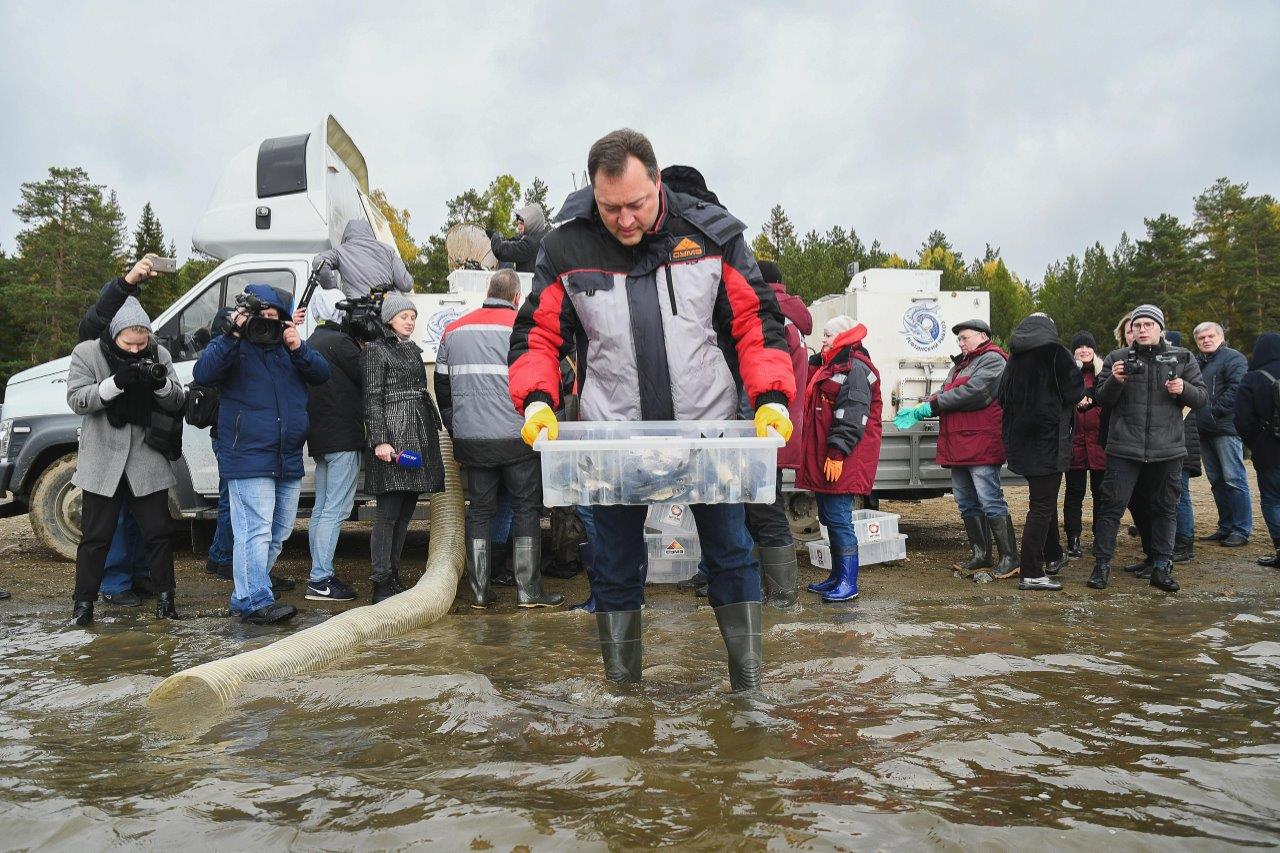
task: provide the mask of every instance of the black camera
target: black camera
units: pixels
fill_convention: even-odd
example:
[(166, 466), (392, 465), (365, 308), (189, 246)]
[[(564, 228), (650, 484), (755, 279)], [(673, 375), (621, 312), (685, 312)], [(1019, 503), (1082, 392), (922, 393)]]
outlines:
[(390, 283), (372, 286), (368, 295), (344, 300), (337, 303), (336, 308), (348, 315), (342, 324), (344, 332), (364, 342), (372, 342), (382, 339), (387, 333), (381, 318), (382, 305), (386, 295), (393, 288)]
[(1145, 375), (1147, 368), (1146, 361), (1134, 355), (1131, 355), (1123, 360), (1125, 377)]
[(142, 359), (135, 363), (135, 369), (143, 373), (152, 380), (158, 382), (167, 379), (168, 371), (165, 365), (149, 359)]
[(284, 324), (282, 320), (263, 317), (265, 310), (277, 308), (252, 294), (242, 293), (236, 297), (236, 308), (249, 316), (240, 331), (244, 339), (254, 344), (269, 345), (282, 343)]

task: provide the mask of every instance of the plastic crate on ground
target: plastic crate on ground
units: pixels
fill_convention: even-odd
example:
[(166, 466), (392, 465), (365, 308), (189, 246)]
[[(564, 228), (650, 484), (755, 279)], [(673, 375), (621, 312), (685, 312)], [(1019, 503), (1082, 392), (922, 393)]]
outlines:
[[(864, 566), (905, 559), (907, 555), (906, 545), (907, 535), (897, 534), (889, 539), (882, 539), (865, 543), (859, 541), (859, 565)], [(818, 540), (807, 543), (810, 562), (815, 568), (830, 570), (832, 566), (830, 546), (826, 541)]]
[(696, 531), (696, 524), (692, 512), (686, 504), (660, 504), (649, 507), (645, 522), (646, 532), (667, 532), (690, 533)]
[(696, 574), (700, 560), (696, 558), (690, 559), (685, 558), (675, 559), (651, 559), (648, 562), (647, 584), (664, 583), (676, 583), (691, 578)]
[(572, 422), (561, 424), (557, 441), (539, 438), (533, 447), (540, 452), (544, 502), (548, 506), (639, 504), (742, 503), (768, 503), (775, 499), (777, 449), (785, 443), (776, 435), (758, 439), (752, 421), (726, 421), (618, 422)]
[(647, 555), (650, 562), (662, 559), (693, 559), (695, 562), (701, 558), (700, 542), (696, 534), (688, 535), (677, 533), (655, 533), (645, 535)]

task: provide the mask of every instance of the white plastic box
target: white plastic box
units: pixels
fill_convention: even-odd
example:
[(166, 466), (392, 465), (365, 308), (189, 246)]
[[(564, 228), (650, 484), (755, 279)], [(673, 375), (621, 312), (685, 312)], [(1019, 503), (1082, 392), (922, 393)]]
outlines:
[(665, 533), (645, 534), (647, 555), (650, 562), (663, 559), (692, 559), (696, 563), (701, 557), (700, 541), (695, 533), (689, 535)]
[[(899, 515), (895, 514), (865, 509), (852, 511), (851, 520), (859, 546), (892, 538), (898, 535), (899, 531), (898, 527)], [(830, 537), (825, 525), (820, 525), (820, 532), (822, 540), (829, 542)]]
[(768, 503), (775, 499), (777, 449), (785, 443), (776, 435), (758, 439), (752, 421), (571, 422), (560, 425), (558, 441), (539, 438), (534, 446), (541, 456), (544, 502), (547, 506), (698, 503)]
[(647, 514), (645, 523), (646, 531), (655, 533), (666, 532), (672, 532), (696, 535), (696, 524), (692, 512), (688, 506), (683, 504), (663, 504), (651, 506)]
[[(865, 543), (859, 542), (859, 565), (864, 566), (906, 559), (906, 541), (908, 537), (904, 534), (896, 534), (891, 538)], [(831, 550), (828, 542), (817, 540), (807, 543), (811, 565), (816, 568), (830, 570), (832, 566)]]
[(649, 559), (646, 584), (664, 584), (677, 583), (693, 577), (697, 572), (699, 559), (664, 559)]

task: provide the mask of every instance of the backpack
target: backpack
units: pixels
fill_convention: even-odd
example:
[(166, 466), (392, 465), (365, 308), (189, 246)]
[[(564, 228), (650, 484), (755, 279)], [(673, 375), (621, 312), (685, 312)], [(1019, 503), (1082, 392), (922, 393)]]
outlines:
[(1269, 413), (1262, 421), (1263, 433), (1280, 442), (1280, 381), (1265, 370), (1258, 371), (1271, 382), (1270, 407)]
[(192, 382), (186, 386), (187, 398), (185, 408), (185, 419), (188, 424), (199, 429), (207, 428), (216, 425), (218, 419), (219, 403), (219, 390), (215, 387), (207, 386)]

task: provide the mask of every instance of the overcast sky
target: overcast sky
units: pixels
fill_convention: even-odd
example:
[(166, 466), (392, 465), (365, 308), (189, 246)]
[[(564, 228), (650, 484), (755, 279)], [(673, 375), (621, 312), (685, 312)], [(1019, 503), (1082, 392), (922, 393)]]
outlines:
[(61, 3), (0, 1), (0, 247), (11, 252), (19, 223), (11, 213), (22, 182), (41, 179), (50, 165), (83, 166), (94, 180), (117, 190), (131, 227), (148, 199), (181, 253), (223, 167), (237, 151), (266, 137), (310, 132), (328, 112), (338, 117), (367, 157), (372, 183), (413, 214), (412, 232), (419, 241), (440, 227), (446, 199), (506, 171), (525, 184), (536, 174), (550, 183), (557, 206), (583, 168), (589, 143), (610, 129), (627, 124), (650, 134), (661, 162), (697, 164), (726, 205), (757, 234), (772, 205), (781, 202), (801, 231), (839, 224), (907, 255), (938, 227), (969, 260), (991, 241), (1020, 276), (1038, 282), (1047, 264), (1100, 240), (1110, 247), (1123, 230), (1140, 236), (1143, 217), (1168, 212), (1190, 219), (1192, 197), (1221, 175), (1280, 196), (1280, 3), (792, 3), (766, 4), (633, 3), (609, 13), (598, 3), (217, 3)]

